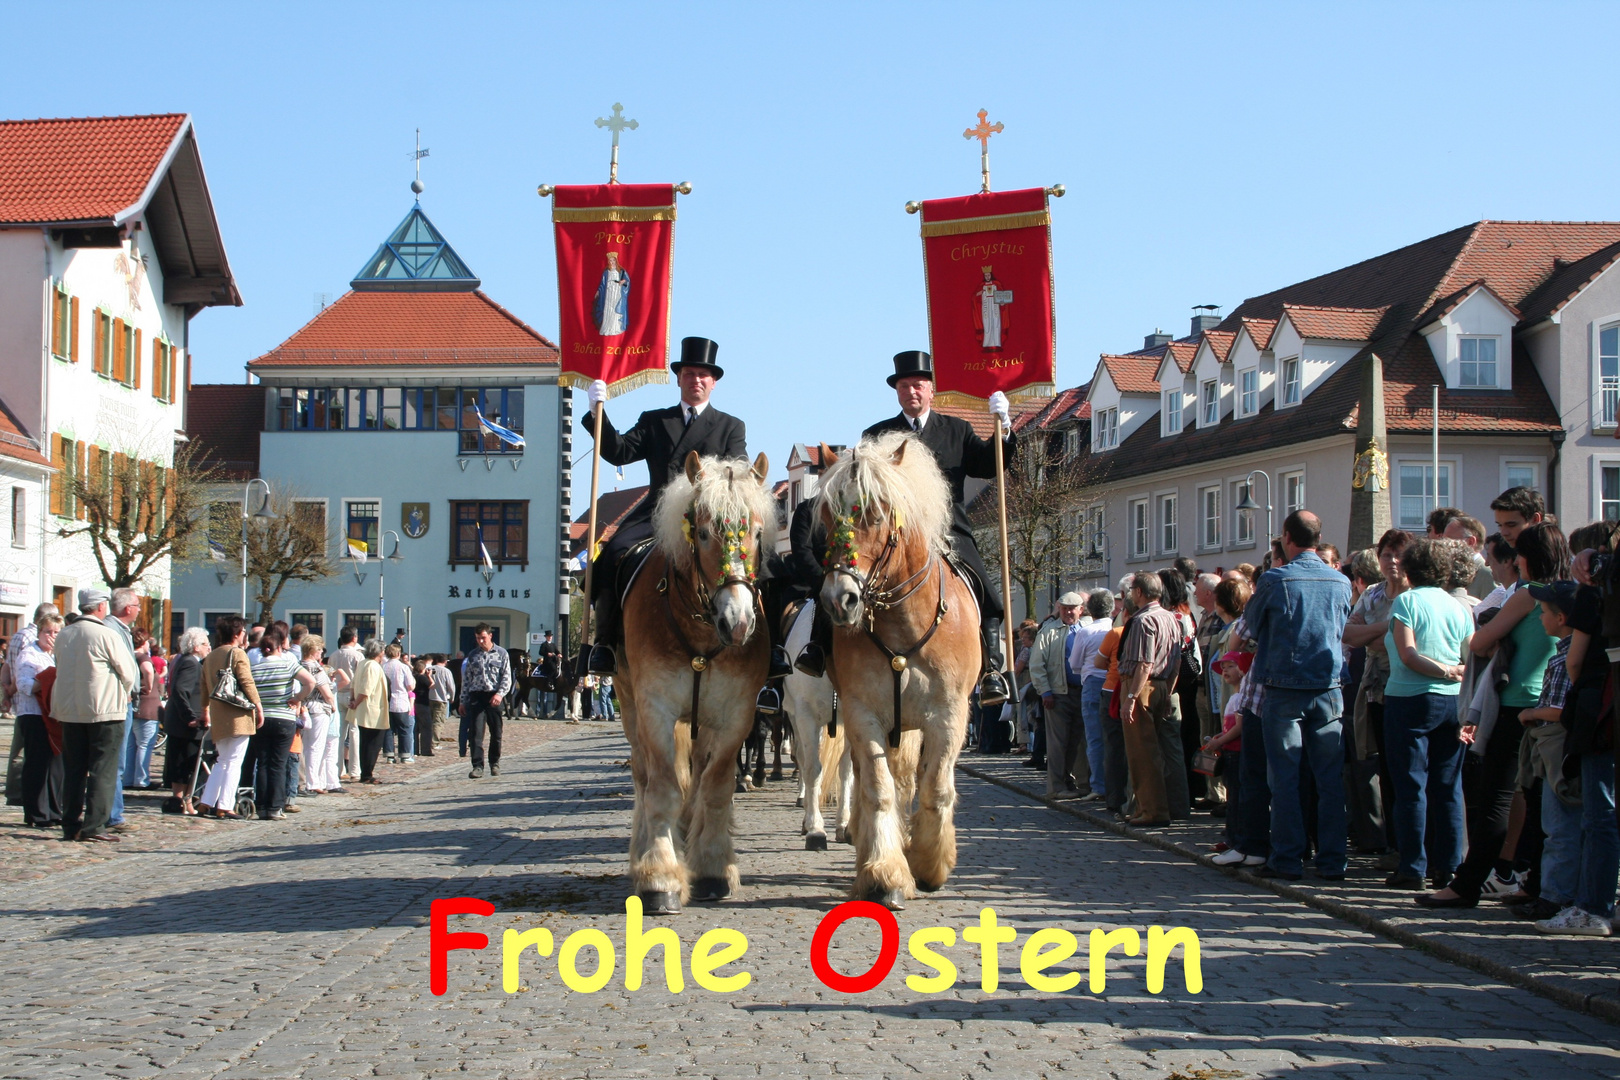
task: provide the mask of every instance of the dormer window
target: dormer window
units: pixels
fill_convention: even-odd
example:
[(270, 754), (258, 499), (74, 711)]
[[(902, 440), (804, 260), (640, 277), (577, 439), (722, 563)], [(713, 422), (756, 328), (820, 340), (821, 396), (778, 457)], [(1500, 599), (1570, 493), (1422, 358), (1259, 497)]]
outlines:
[(1214, 428), (1219, 422), (1219, 392), (1218, 381), (1213, 379), (1204, 381), (1201, 388), (1201, 412), (1202, 416), (1201, 425)]
[(1599, 332), (1600, 423), (1605, 426), (1614, 427), (1620, 420), (1620, 323), (1602, 328)]
[(1299, 403), (1300, 397), (1300, 359), (1296, 357), (1283, 359), (1281, 366), (1283, 389), (1283, 405), (1295, 405)]
[(1110, 407), (1097, 413), (1095, 422), (1096, 432), (1096, 445), (1098, 449), (1111, 449), (1117, 445), (1118, 427), (1118, 407)]
[(1182, 404), (1183, 392), (1179, 389), (1166, 390), (1164, 407), (1165, 417), (1165, 434), (1175, 434), (1180, 432), (1182, 427)]
[(1459, 386), (1467, 388), (1494, 388), (1498, 387), (1497, 370), (1497, 349), (1498, 339), (1494, 337), (1463, 337), (1460, 341), (1459, 359), (1460, 363)]
[(1250, 368), (1242, 371), (1239, 376), (1239, 416), (1253, 416), (1258, 410), (1259, 373), (1257, 368)]

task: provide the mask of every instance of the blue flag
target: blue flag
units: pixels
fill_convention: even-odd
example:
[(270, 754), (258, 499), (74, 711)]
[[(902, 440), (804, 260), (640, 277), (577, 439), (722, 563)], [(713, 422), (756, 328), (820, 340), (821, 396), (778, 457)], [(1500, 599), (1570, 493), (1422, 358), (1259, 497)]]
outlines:
[(519, 434), (489, 420), (483, 414), (475, 405), (475, 412), (481, 431), (494, 436), (509, 446), (520, 449), (525, 447), (524, 438)]

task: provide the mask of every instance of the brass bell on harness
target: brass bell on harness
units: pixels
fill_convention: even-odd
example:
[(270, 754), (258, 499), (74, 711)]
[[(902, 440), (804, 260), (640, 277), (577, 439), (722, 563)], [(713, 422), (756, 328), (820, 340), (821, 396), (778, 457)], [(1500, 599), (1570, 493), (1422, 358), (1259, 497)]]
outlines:
[(701, 672), (705, 671), (708, 664), (707, 658), (700, 656), (693, 656), (690, 661), (692, 669), (696, 672)]
[(901, 672), (905, 670), (907, 666), (907, 659), (903, 656), (897, 655), (891, 658), (891, 666), (894, 671)]

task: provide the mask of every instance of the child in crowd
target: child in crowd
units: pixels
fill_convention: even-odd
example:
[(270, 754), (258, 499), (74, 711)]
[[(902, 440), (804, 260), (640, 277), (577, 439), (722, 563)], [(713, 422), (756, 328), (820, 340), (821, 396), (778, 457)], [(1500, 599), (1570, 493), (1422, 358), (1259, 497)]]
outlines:
[(1241, 804), (1241, 749), (1242, 719), (1237, 691), (1253, 660), (1252, 652), (1227, 652), (1212, 666), (1227, 688), (1226, 699), (1222, 714), (1222, 731), (1205, 742), (1203, 749), (1220, 755), (1220, 773), (1226, 785), (1228, 806), (1232, 808), (1227, 815), (1225, 827), (1226, 850), (1216, 855), (1213, 861), (1218, 865), (1262, 865), (1266, 860), (1259, 856), (1247, 857), (1237, 845), (1237, 824), (1239, 816), (1235, 809)]

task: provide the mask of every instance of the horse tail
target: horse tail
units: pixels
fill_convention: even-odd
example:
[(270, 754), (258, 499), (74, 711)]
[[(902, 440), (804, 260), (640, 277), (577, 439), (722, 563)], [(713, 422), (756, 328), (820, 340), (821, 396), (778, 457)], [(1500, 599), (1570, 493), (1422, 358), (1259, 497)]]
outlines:
[(819, 754), (822, 782), (820, 800), (822, 807), (829, 806), (837, 796), (839, 790), (838, 777), (841, 760), (846, 747), (844, 726), (840, 725), (837, 735), (829, 736), (823, 732), (820, 740)]

